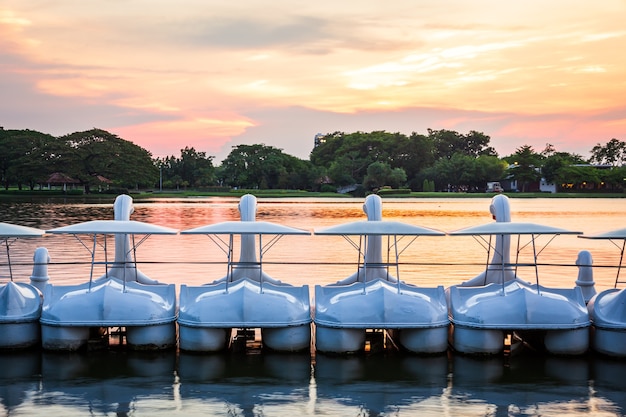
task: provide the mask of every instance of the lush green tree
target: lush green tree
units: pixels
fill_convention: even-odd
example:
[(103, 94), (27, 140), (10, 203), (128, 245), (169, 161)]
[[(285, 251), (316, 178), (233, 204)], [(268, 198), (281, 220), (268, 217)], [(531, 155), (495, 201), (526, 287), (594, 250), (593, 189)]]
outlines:
[(335, 184), (340, 185), (349, 178), (353, 179), (353, 183), (362, 183), (367, 173), (368, 166), (372, 163), (378, 161), (387, 163), (392, 168), (403, 168), (411, 158), (407, 153), (409, 143), (405, 135), (398, 133), (390, 133), (383, 131), (375, 131), (370, 133), (358, 132), (347, 134), (337, 132), (324, 136), (319, 145), (314, 148), (310, 156), (311, 162), (315, 165), (325, 168)]
[(60, 138), (69, 146), (69, 151), (62, 158), (66, 168), (65, 173), (79, 180), (85, 186), (86, 192), (90, 192), (91, 187), (102, 185), (102, 177), (111, 181), (115, 186), (126, 188), (151, 187), (158, 182), (159, 174), (159, 168), (154, 165), (150, 152), (128, 141), (122, 139), (115, 135), (100, 129), (93, 129), (88, 131), (71, 133)]
[(563, 168), (571, 165), (582, 164), (586, 163), (581, 156), (564, 152), (558, 152), (554, 151), (542, 161), (541, 174), (545, 180), (550, 183), (560, 183), (563, 179), (561, 172)]
[(497, 156), (496, 150), (489, 145), (490, 137), (481, 132), (471, 131), (467, 135), (463, 135), (455, 131), (447, 130), (436, 130), (428, 129), (428, 137), (432, 140), (435, 151), (435, 156), (437, 160), (443, 158), (450, 159), (455, 153), (459, 153), (463, 155), (477, 157), (481, 155), (488, 155)]
[(163, 159), (156, 159), (154, 162), (156, 166), (160, 168), (166, 188), (178, 188), (182, 186), (203, 187), (216, 185), (216, 179), (215, 168), (213, 165), (213, 156), (207, 156), (205, 152), (198, 152), (192, 147), (186, 147), (180, 151), (181, 153), (180, 158), (170, 156)]
[(376, 161), (369, 165), (367, 169), (367, 174), (364, 179), (363, 184), (364, 187), (369, 190), (374, 190), (384, 186), (390, 186), (393, 188), (399, 188), (406, 183), (406, 174), (402, 168), (391, 168), (389, 164), (380, 161)]
[(36, 185), (44, 182), (50, 174), (60, 169), (62, 165), (61, 158), (66, 152), (66, 148), (62, 141), (50, 135), (30, 130), (8, 130), (0, 129), (0, 177), (6, 190), (10, 184), (17, 184), (20, 190), (25, 184), (32, 190)]
[(561, 168), (557, 177), (558, 182), (563, 184), (564, 188), (577, 190), (592, 189), (596, 188), (597, 184), (601, 183), (600, 171), (596, 167), (588, 166), (568, 165)]
[(619, 167), (614, 167), (610, 169), (606, 169), (600, 170), (600, 178), (603, 183), (604, 188), (608, 189), (610, 191), (616, 191), (623, 192), (625, 188), (626, 182), (626, 165)]
[[(223, 162), (220, 171), (220, 180), (226, 185), (241, 188), (262, 189), (295, 188), (303, 185), (303, 178), (311, 179), (317, 172), (308, 164), (290, 155), (284, 154), (281, 149), (261, 144), (253, 145), (239, 145), (234, 148)], [(314, 183), (309, 183), (307, 188), (311, 187)]]
[(598, 144), (592, 148), (591, 152), (592, 154), (590, 161), (600, 164), (606, 164), (615, 166), (622, 165), (626, 162), (626, 142), (613, 138), (604, 145)]
[(530, 145), (523, 145), (522, 147), (518, 148), (514, 154), (509, 158), (512, 165), (508, 170), (510, 177), (516, 180), (521, 186), (521, 191), (523, 192), (527, 191), (529, 184), (540, 180), (541, 175), (539, 171), (541, 164), (541, 155), (537, 154)]
[(468, 190), (472, 181), (471, 174), (475, 169), (475, 158), (459, 153), (455, 153), (449, 158), (441, 158), (437, 160), (433, 166), (426, 169), (423, 173), (427, 179), (434, 179), (436, 190), (455, 191)]
[(421, 185), (423, 185), (423, 179), (419, 177), (420, 172), (427, 168), (432, 166), (435, 162), (435, 156), (434, 145), (432, 139), (424, 135), (413, 132), (406, 140), (400, 141), (397, 145), (397, 154), (393, 165), (398, 168), (402, 168), (406, 174), (409, 183), (409, 187), (414, 190), (419, 190)]

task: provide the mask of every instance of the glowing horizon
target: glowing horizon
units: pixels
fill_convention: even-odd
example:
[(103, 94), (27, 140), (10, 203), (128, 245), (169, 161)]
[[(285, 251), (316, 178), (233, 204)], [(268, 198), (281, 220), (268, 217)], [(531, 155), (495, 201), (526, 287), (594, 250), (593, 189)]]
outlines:
[(258, 143), (275, 146), (301, 158), (308, 158), (316, 133), (385, 130), (391, 132), (427, 134), (427, 128), (485, 132), (500, 155), (508, 155), (525, 144), (540, 152), (549, 142), (558, 150), (587, 156), (594, 145), (615, 138), (626, 141), (626, 58), (621, 53), (626, 37), (622, 21), (626, 8), (624, 0), (600, 0), (591, 7), (583, 0), (515, 3), (491, 0), (420, 2), (397, 0), (383, 3), (258, 1), (247, 5), (197, 0), (180, 3), (140, 0), (107, 3), (106, 9), (91, 2), (9, 0), (0, 5), (1, 125), (8, 129), (34, 129), (57, 136), (98, 127), (138, 144), (158, 156), (177, 155), (187, 145), (222, 160), (234, 145)]

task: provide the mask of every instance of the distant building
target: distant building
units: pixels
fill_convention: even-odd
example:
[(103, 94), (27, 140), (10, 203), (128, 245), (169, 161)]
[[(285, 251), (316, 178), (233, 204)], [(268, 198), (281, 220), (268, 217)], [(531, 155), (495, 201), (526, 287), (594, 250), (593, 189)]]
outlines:
[(325, 140), (325, 135), (321, 134), (322, 133), (317, 133), (314, 138), (314, 148), (319, 146), (324, 143), (325, 143), (326, 139)]

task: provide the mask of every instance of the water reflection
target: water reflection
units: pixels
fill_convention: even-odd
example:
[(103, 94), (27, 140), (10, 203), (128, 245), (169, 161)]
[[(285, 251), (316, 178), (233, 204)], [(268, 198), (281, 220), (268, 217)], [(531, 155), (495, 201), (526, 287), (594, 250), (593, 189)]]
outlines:
[(522, 355), (512, 357), (476, 358), (457, 355), (421, 356), (398, 354), (378, 354), (344, 357), (264, 352), (215, 354), (205, 355), (174, 352), (133, 352), (112, 350), (65, 354), (34, 351), (16, 353), (0, 352), (0, 415), (62, 415), (66, 417), (84, 415), (174, 415), (283, 416), (306, 415), (345, 416), (421, 415), (478, 416), (520, 415), (621, 416), (626, 410), (626, 398), (623, 393), (623, 376), (626, 372), (626, 362), (600, 356), (570, 358)]
[(227, 409), (227, 415), (246, 416), (271, 415), (293, 415), (302, 413), (294, 410), (307, 408), (311, 401), (309, 390), (311, 375), (311, 359), (309, 354), (295, 354), (266, 352), (262, 354), (223, 354), (203, 355), (187, 353), (181, 353), (179, 358), (180, 386), (180, 395), (184, 410), (188, 412), (203, 411), (210, 415)]
[(173, 409), (176, 359), (175, 351), (157, 353), (135, 352), (95, 351), (96, 352), (60, 354), (44, 352), (41, 356), (42, 393), (35, 398), (34, 406), (57, 411), (64, 410), (75, 415), (91, 413), (123, 416), (153, 401), (167, 401)]
[(381, 355), (346, 357), (336, 357), (317, 354), (315, 365), (315, 377), (318, 408), (332, 410), (333, 415), (358, 415), (375, 416), (392, 414), (397, 415), (438, 414), (444, 409), (445, 395), (448, 384), (448, 360), (445, 355), (426, 357), (395, 355)]
[(451, 404), (461, 407), (471, 403), (473, 412), (466, 415), (554, 415), (562, 413), (577, 415), (593, 414), (591, 409), (592, 395), (589, 385), (589, 362), (586, 358), (552, 357), (529, 355), (522, 355), (509, 358), (502, 357), (492, 358), (477, 358), (455, 355), (453, 359), (453, 384), (450, 393)]
[[(341, 239), (322, 236), (311, 236), (304, 239), (283, 238), (266, 258), (267, 272), (295, 285), (329, 284), (352, 273), (356, 256), (352, 247)], [(179, 236), (152, 236), (139, 249), (138, 258), (147, 274), (167, 283), (201, 285), (224, 275), (224, 255), (212, 249), (202, 237)], [(470, 237), (437, 239), (421, 238), (404, 253), (401, 279), (416, 285), (427, 286), (456, 284), (474, 276), (484, 269), (484, 249)], [(615, 225), (624, 223), (622, 199), (511, 199), (513, 221), (528, 221), (591, 233), (615, 229)], [(401, 221), (445, 231), (450, 231), (491, 221), (488, 198), (462, 199), (384, 199), (383, 219)], [(612, 287), (615, 274), (615, 248), (607, 242), (590, 242), (571, 236), (560, 236), (540, 255), (540, 272), (543, 284), (549, 286), (572, 286), (577, 276), (575, 261), (580, 250), (591, 250), (594, 261), (596, 282), (598, 290)], [(258, 219), (310, 230), (365, 218), (362, 209), (363, 199), (259, 199)], [(207, 224), (239, 219), (237, 208), (238, 198), (171, 199), (136, 200), (132, 219), (166, 226), (181, 230)], [(0, 200), (0, 220), (45, 229), (96, 219), (113, 218), (112, 199), (89, 203), (43, 199), (32, 199), (20, 202)], [(73, 284), (86, 281), (89, 270), (89, 255), (69, 236), (47, 236), (43, 238), (18, 243), (13, 250), (17, 276), (26, 281), (32, 268), (32, 255), (36, 246), (47, 246), (52, 260), (49, 269), (51, 280), (57, 284)]]
[(13, 411), (23, 406), (24, 403), (28, 401), (32, 394), (38, 390), (40, 381), (41, 367), (41, 360), (39, 352), (33, 351), (27, 351), (25, 352), (6, 352), (0, 355), (0, 404), (3, 406), (0, 409), (0, 415), (11, 415)]

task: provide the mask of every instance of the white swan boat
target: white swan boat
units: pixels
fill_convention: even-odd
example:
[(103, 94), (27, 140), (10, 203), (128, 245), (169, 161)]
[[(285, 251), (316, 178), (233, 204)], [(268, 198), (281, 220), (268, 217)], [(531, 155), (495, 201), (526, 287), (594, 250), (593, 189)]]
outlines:
[[(311, 319), (308, 285), (299, 287), (284, 283), (271, 277), (263, 271), (263, 254), (284, 235), (310, 235), (310, 232), (268, 222), (256, 221), (256, 196), (243, 195), (239, 203), (241, 221), (229, 221), (182, 231), (181, 234), (200, 234), (209, 236), (228, 256), (226, 276), (209, 284), (198, 286), (181, 285), (178, 322), (179, 326), (179, 346), (181, 350), (206, 352), (223, 350), (229, 346), (233, 329), (260, 329), (263, 347), (279, 351), (298, 351), (310, 348), (311, 331), (310, 327)], [(234, 235), (241, 235), (239, 262), (233, 261)], [(258, 247), (259, 259), (256, 254), (256, 237), (259, 241)], [(229, 236), (226, 242), (219, 236)], [(263, 238), (268, 236), (268, 241), (263, 244)]]
[[(176, 293), (174, 284), (161, 284), (145, 276), (137, 267), (134, 257), (138, 245), (154, 234), (176, 235), (176, 230), (160, 226), (129, 220), (133, 210), (132, 197), (121, 195), (116, 198), (114, 206), (115, 220), (95, 220), (49, 230), (49, 234), (72, 234), (89, 250), (92, 257), (91, 273), (88, 282), (76, 285), (46, 285), (44, 292), (44, 300), (41, 317), (42, 345), (45, 350), (77, 350), (86, 347), (93, 329), (124, 328), (126, 332), (126, 343), (133, 349), (142, 350), (165, 349), (176, 345)], [(115, 257), (112, 262), (106, 261), (108, 235), (115, 235)], [(92, 278), (96, 264), (104, 264), (105, 272), (99, 279)], [(105, 262), (96, 262), (96, 256), (99, 246), (104, 249)], [(89, 235), (92, 239), (92, 249), (80, 239), (80, 235)], [(137, 243), (134, 238), (137, 234), (143, 236)], [(98, 242), (98, 236), (103, 236), (103, 244)]]
[[(424, 288), (405, 283), (399, 279), (399, 255), (419, 236), (445, 236), (444, 232), (399, 222), (382, 220), (382, 202), (379, 196), (371, 195), (366, 198), (363, 208), (368, 220), (349, 223), (314, 231), (316, 235), (341, 235), (359, 250), (359, 264), (355, 273), (347, 278), (334, 284), (323, 286), (315, 285), (315, 301), (316, 351), (330, 353), (345, 354), (364, 350), (367, 330), (384, 330), (398, 340), (401, 346), (411, 352), (429, 354), (447, 351), (449, 322), (445, 295), (443, 287)], [(387, 236), (387, 262), (383, 262), (382, 236)], [(410, 239), (405, 246), (400, 247), (403, 238)], [(358, 243), (352, 240), (353, 235), (361, 237)], [(390, 268), (395, 268), (396, 276), (390, 275)]]
[[(18, 282), (14, 280), (10, 255), (10, 247), (17, 239), (39, 237), (45, 234), (43, 230), (0, 222), (0, 238), (6, 249), (7, 264), (9, 272), (9, 281), (0, 285), (0, 349), (14, 349), (25, 348), (37, 345), (40, 341), (40, 329), (39, 322), (42, 306), (42, 295), (38, 288), (30, 283)], [(35, 253), (35, 264), (47, 262), (47, 250), (40, 248)]]
[[(590, 322), (581, 288), (549, 288), (539, 285), (537, 256), (556, 235), (581, 233), (558, 228), (530, 223), (511, 222), (507, 196), (500, 195), (493, 198), (491, 210), (496, 222), (468, 228), (448, 233), (453, 236), (472, 236), (488, 249), (486, 270), (474, 279), (448, 288), (447, 292), (452, 328), (452, 345), (455, 351), (468, 354), (498, 354), (505, 350), (505, 340), (522, 340), (528, 344), (536, 344), (535, 340), (539, 339), (542, 346), (533, 346), (553, 354), (573, 355), (585, 353), (588, 349), (589, 330)], [(518, 277), (517, 270), (523, 266), (533, 267), (536, 283), (532, 284)], [(521, 250), (527, 247), (532, 248), (532, 259), (523, 265), (518, 262)], [(512, 235), (518, 236), (515, 262), (511, 262), (510, 241)], [(538, 236), (547, 236), (550, 240), (541, 248), (537, 247)], [(495, 252), (490, 264), (488, 255), (491, 250)]]
[(620, 276), (626, 244), (626, 228), (593, 235), (583, 235), (578, 237), (597, 240), (610, 240), (620, 251), (620, 257), (614, 287), (600, 292), (591, 298), (587, 305), (592, 324), (592, 338), (591, 345), (593, 350), (606, 355), (618, 357), (626, 357), (626, 292), (624, 288), (618, 288), (619, 284), (624, 284), (626, 281), (620, 280)]

